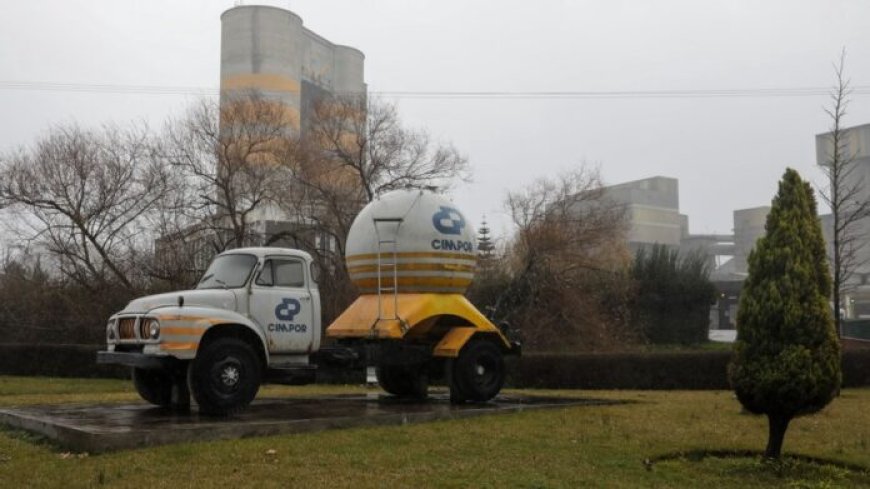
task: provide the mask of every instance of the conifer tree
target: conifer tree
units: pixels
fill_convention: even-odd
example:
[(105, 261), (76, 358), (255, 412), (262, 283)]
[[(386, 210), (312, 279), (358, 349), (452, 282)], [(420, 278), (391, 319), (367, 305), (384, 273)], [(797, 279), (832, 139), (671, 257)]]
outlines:
[(490, 235), (490, 229), (487, 224), (485, 216), (478, 231), (478, 235), (477, 239), (478, 243), (478, 258), (481, 264), (487, 264), (493, 258), (494, 254), (495, 246)]
[(738, 334), (729, 374), (731, 383), (739, 400), (748, 411), (768, 416), (769, 435), (765, 458), (779, 458), (786, 429), (794, 417), (819, 411), (831, 401), (838, 391), (841, 379), (840, 350), (828, 301), (832, 286), (824, 242), (812, 189), (793, 169), (787, 169), (781, 181), (766, 222), (766, 234), (757, 243), (749, 258), (749, 276), (744, 284), (738, 311)]

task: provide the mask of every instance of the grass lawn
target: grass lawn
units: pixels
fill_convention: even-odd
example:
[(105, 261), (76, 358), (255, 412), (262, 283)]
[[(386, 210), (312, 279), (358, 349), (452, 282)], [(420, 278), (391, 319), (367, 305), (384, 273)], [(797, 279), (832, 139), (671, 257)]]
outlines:
[[(534, 391), (539, 394), (570, 395), (632, 400), (636, 403), (615, 406), (579, 407), (401, 426), (341, 430), (318, 433), (167, 446), (88, 456), (69, 454), (19, 431), (0, 430), (0, 487), (92, 487), (104, 484), (116, 487), (471, 487), (851, 487), (870, 486), (870, 473), (792, 461), (777, 466), (746, 458), (676, 458), (649, 464), (644, 461), (672, 453), (699, 450), (761, 450), (766, 442), (766, 420), (742, 414), (730, 391)], [(870, 467), (870, 389), (845, 390), (823, 413), (794, 421), (786, 435), (785, 452)], [(127, 381), (0, 377), (0, 406), (52, 403), (124, 402), (138, 399)], [(361, 391), (362, 387), (266, 387), (260, 396), (278, 396)]]

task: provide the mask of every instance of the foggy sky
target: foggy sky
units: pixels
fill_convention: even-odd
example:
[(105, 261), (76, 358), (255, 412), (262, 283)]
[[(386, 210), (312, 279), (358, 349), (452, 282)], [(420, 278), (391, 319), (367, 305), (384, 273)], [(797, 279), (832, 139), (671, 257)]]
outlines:
[[(832, 64), (846, 47), (846, 71), (855, 87), (870, 87), (870, 1), (838, 1), (508, 1), (295, 0), (265, 3), (291, 9), (303, 18), (305, 26), (335, 43), (355, 46), (366, 54), (365, 77), (371, 92), (504, 91), (508, 92), (693, 90), (828, 87), (835, 81)], [(501, 205), (506, 191), (585, 162), (599, 167), (607, 184), (661, 175), (679, 178), (681, 212), (689, 215), (691, 232), (731, 232), (733, 209), (768, 205), (786, 165), (819, 184), (823, 177), (815, 165), (814, 135), (828, 130), (830, 122), (822, 109), (829, 101), (818, 95), (799, 97), (771, 96), (676, 98), (488, 99), (474, 98), (396, 99), (405, 122), (428, 129), (439, 140), (451, 142), (469, 157), (475, 182), (458, 187), (451, 196), (471, 221), (478, 225), (484, 212), (499, 235), (509, 230)], [(211, 94), (219, 85), (220, 14), (235, 1), (28, 0), (19, 2), (3, 1), (0, 10), (0, 82), (48, 82), (122, 86), (201, 87)], [(52, 124), (77, 121), (85, 125), (143, 120), (157, 127), (169, 116), (180, 114), (196, 95), (25, 90), (0, 87), (0, 152), (31, 143)], [(870, 95), (853, 94), (846, 125), (870, 124)]]

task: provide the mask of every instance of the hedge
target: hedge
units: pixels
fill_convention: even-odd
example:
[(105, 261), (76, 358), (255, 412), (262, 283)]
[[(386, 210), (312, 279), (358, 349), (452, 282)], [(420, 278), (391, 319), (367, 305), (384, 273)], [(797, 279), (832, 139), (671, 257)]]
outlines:
[[(540, 354), (528, 353), (519, 358), (509, 357), (507, 361), (508, 373), (508, 386), (517, 388), (586, 389), (729, 389), (726, 372), (731, 353), (726, 351), (700, 351), (694, 352), (619, 353), (599, 354)], [(129, 369), (118, 366), (97, 365), (95, 361), (96, 352), (103, 347), (94, 345), (48, 345), (0, 344), (0, 375), (36, 375), (40, 376), (129, 378)], [(845, 350), (842, 359), (844, 387), (857, 387), (870, 386), (870, 350)], [(325, 383), (361, 383), (366, 379), (362, 370), (329, 370), (318, 372), (318, 381)]]
[[(583, 389), (643, 389), (658, 390), (681, 389), (693, 390), (706, 389), (730, 389), (727, 377), (727, 367), (732, 352), (724, 351), (698, 351), (690, 352), (623, 353), (595, 354), (527, 354), (520, 358), (508, 360), (509, 385), (520, 388)], [(870, 350), (845, 350), (842, 355), (843, 387), (861, 387), (870, 386)]]
[(96, 352), (106, 347), (94, 345), (62, 344), (0, 344), (0, 374), (9, 375), (25, 375), (91, 378), (95, 377), (110, 378), (130, 378), (130, 369), (120, 366), (96, 365)]
[(729, 389), (726, 371), (731, 353), (719, 351), (709, 352), (696, 352), (577, 354), (528, 354), (509, 362), (510, 385), (517, 387), (560, 389), (564, 388), (589, 389)]

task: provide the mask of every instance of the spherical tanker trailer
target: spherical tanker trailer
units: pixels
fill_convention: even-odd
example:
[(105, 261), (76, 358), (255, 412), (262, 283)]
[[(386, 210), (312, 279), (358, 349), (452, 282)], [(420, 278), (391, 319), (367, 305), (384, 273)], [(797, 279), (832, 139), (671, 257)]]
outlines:
[(519, 353), (519, 346), (512, 342), (462, 295), (473, 280), (477, 252), (473, 227), (453, 204), (437, 194), (418, 190), (400, 190), (388, 193), (373, 201), (361, 211), (353, 223), (347, 239), (345, 258), (350, 277), (361, 293), (358, 299), (327, 328), (327, 335), (346, 345), (365, 348), (368, 362), (375, 365), (379, 385), (388, 392), (403, 397), (425, 397), (429, 379), (443, 377), (449, 385), (452, 402), (487, 401), (499, 392), (504, 382), (504, 354)]
[(346, 246), (346, 261), (350, 277), (362, 295), (328, 327), (327, 334), (336, 344), (321, 348), (320, 293), (317, 284), (317, 267), (308, 252), (283, 248), (243, 248), (226, 251), (216, 256), (194, 289), (137, 298), (110, 318), (106, 326), (107, 349), (97, 353), (97, 363), (131, 366), (134, 384), (142, 399), (159, 406), (187, 408), (192, 395), (202, 413), (224, 415), (240, 411), (254, 399), (262, 382), (301, 384), (315, 381), (318, 363), (343, 364), (349, 368), (375, 365), (379, 383), (387, 392), (401, 397), (425, 398), (430, 379), (445, 378), (453, 402), (485, 402), (497, 394), (504, 383), (504, 355), (518, 353), (520, 348), (461, 295), (473, 280), (476, 251), (473, 228), (451, 203), (431, 192), (405, 190), (387, 193), (364, 208), (353, 223)]

